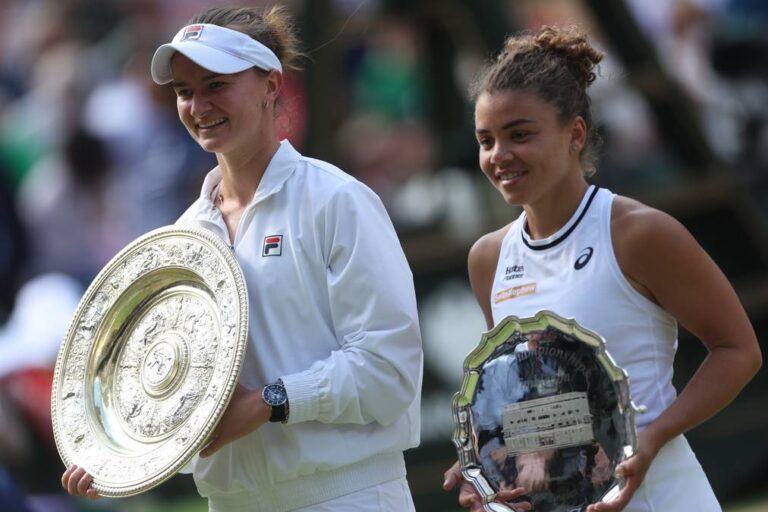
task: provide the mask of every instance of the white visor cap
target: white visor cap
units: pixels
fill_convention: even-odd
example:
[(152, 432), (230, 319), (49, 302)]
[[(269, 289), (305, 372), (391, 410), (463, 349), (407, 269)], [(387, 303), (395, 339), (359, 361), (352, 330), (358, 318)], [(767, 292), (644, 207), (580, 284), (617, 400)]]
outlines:
[(237, 73), (255, 66), (265, 71), (276, 70), (282, 72), (282, 66), (276, 55), (266, 46), (244, 33), (216, 25), (208, 24), (196, 24), (184, 27), (176, 34), (171, 43), (160, 46), (154, 54), (151, 65), (151, 75), (155, 82), (162, 85), (172, 81), (171, 60), (174, 53), (178, 51), (203, 68), (218, 74), (228, 74)]

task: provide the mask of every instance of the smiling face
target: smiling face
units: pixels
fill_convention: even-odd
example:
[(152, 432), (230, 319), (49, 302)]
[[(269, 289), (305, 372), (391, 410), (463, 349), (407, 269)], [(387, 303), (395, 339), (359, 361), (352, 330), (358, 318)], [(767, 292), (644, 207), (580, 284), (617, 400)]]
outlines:
[(274, 131), (272, 111), (263, 107), (265, 101), (272, 105), (280, 86), (282, 77), (278, 72), (261, 73), (252, 68), (235, 74), (216, 74), (196, 64), (182, 54), (176, 53), (171, 60), (173, 80), (172, 85), (177, 97), (177, 107), (180, 119), (193, 138), (207, 151), (225, 154), (252, 149), (262, 141), (270, 140), (270, 134)]
[(531, 205), (544, 199), (557, 197), (561, 187), (578, 187), (583, 180), (579, 158), (579, 151), (583, 146), (586, 134), (586, 126), (582, 118), (578, 116), (570, 121), (562, 122), (555, 107), (545, 102), (533, 91), (507, 89), (491, 92), (482, 92), (477, 99), (475, 109), (476, 138), (479, 144), (479, 160), (482, 171), (510, 205)]

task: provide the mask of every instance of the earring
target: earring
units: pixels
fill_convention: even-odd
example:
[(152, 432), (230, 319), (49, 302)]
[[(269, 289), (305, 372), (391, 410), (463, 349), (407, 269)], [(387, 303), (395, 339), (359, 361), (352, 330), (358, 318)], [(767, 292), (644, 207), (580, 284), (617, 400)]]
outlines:
[(262, 104), (263, 109), (266, 109), (268, 105), (268, 100), (265, 99)]
[(572, 151), (576, 152), (577, 150), (578, 152), (579, 148), (578, 144), (574, 142), (575, 143), (572, 143), (570, 147)]

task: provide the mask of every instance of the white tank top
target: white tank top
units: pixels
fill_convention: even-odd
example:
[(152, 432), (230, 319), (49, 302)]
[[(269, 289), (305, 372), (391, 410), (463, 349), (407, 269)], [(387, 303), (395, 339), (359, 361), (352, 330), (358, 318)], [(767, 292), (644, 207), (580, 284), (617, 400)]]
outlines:
[(610, 191), (590, 186), (576, 211), (560, 230), (546, 239), (532, 240), (525, 229), (526, 217), (524, 211), (511, 226), (503, 240), (491, 294), (491, 305), (494, 325), (507, 316), (530, 317), (542, 310), (549, 310), (566, 318), (573, 318), (581, 325), (600, 334), (606, 340), (606, 348), (617, 364), (626, 370), (630, 379), (631, 396), (635, 404), (647, 406), (648, 412), (637, 416), (637, 428), (642, 428), (661, 414), (675, 399), (676, 392), (672, 384), (673, 362), (677, 346), (677, 322), (670, 314), (638, 293), (629, 283), (620, 269), (613, 250), (610, 227), (611, 209), (614, 196)]

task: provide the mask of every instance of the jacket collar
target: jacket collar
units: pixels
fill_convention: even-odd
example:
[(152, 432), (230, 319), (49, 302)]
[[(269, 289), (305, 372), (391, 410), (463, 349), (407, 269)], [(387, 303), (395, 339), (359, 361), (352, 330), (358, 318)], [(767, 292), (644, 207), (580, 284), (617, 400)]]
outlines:
[[(250, 204), (255, 204), (280, 191), (297, 166), (301, 155), (287, 140), (283, 140), (268, 165)], [(218, 187), (222, 179), (221, 169), (217, 166), (206, 175), (201, 190), (198, 214), (212, 219), (218, 211), (215, 207), (213, 201), (214, 192)]]

